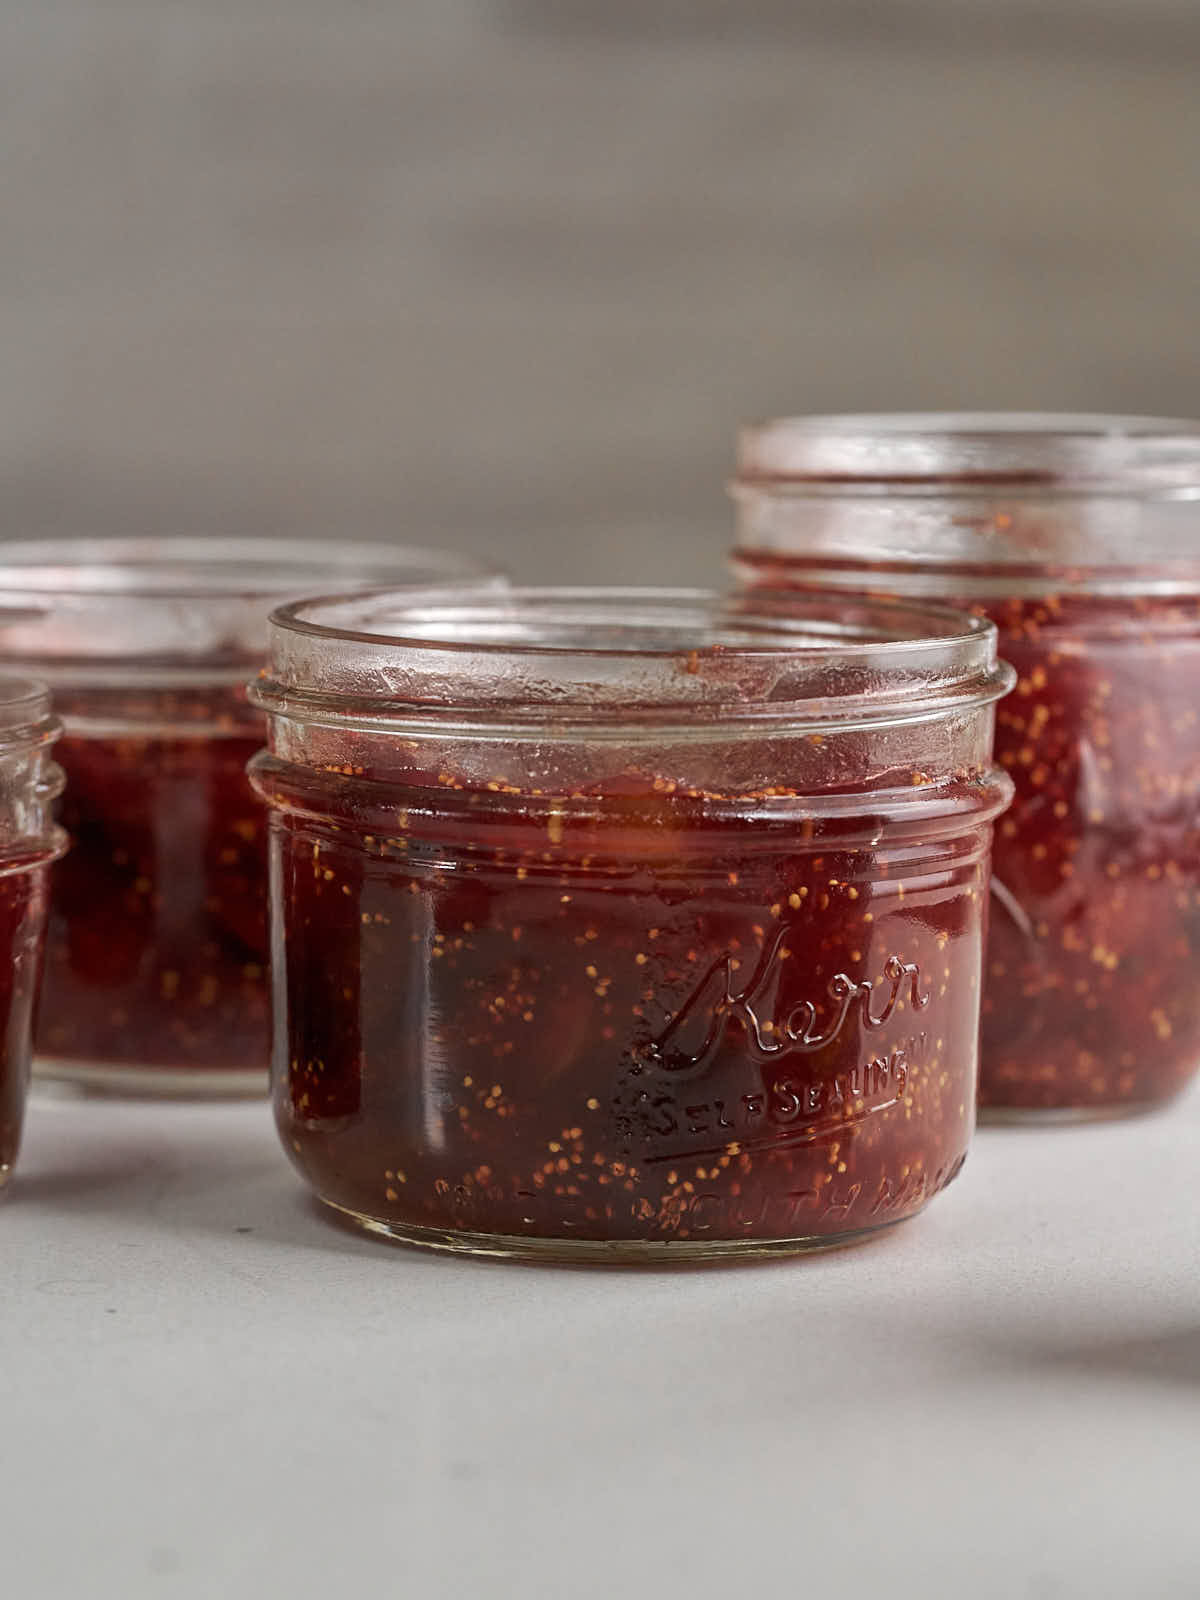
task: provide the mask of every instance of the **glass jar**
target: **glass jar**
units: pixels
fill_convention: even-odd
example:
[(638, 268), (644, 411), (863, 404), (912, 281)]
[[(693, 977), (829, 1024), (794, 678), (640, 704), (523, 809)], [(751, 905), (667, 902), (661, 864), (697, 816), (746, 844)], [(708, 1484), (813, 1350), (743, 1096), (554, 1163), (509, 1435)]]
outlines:
[(1018, 671), (1017, 691), (997, 712), (997, 758), (1016, 783), (1016, 801), (997, 833), (983, 1022), (981, 1104), (994, 1117), (1120, 1115), (1165, 1103), (1191, 1079), (1200, 1058), (1200, 425), (1109, 416), (900, 416), (784, 419), (744, 431), (734, 492), (738, 509), (736, 564), (744, 584), (774, 590), (850, 586), (965, 605), (998, 624), (1001, 653)]
[(635, 1262), (793, 1252), (852, 1241), (915, 1213), (959, 1171), (973, 1126), (982, 927), (990, 834), (1011, 786), (990, 764), (993, 702), (1011, 683), (989, 624), (935, 607), (839, 598), (782, 610), (690, 591), (531, 590), (418, 607), (396, 594), (291, 605), (273, 616), (271, 665), (251, 696), (269, 715), (269, 744), (250, 771), (271, 812), (275, 1112), (285, 1149), (321, 1199), (372, 1231), (422, 1246), (498, 1255)]
[(52, 804), (62, 788), (62, 772), (51, 758), (51, 747), (59, 735), (59, 723), (51, 716), (49, 696), (43, 685), (15, 678), (0, 678), (0, 1195), (4, 1194), (18, 1151), (29, 1079), (33, 1020), (41, 968), (51, 862), (63, 853), (66, 835), (52, 820)]
[(244, 766), (263, 741), (262, 718), (246, 703), (245, 680), (263, 661), (270, 608), (295, 594), (379, 583), (475, 582), (473, 565), (461, 557), (381, 545), (210, 539), (40, 542), (0, 545), (0, 661), (49, 681), (66, 731), (58, 752), (69, 779), (60, 816), (74, 845), (55, 872), (35, 1071), (91, 1090), (188, 1094), (264, 1093), (269, 1055), (265, 830)]

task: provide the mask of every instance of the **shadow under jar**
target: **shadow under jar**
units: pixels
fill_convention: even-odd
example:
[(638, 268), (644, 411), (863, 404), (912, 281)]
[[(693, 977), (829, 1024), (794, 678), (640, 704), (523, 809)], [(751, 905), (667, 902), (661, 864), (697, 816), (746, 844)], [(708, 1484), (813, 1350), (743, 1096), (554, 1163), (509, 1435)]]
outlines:
[(16, 678), (0, 678), (0, 1195), (4, 1194), (18, 1153), (30, 1074), (33, 1023), (42, 959), (51, 863), (63, 853), (66, 835), (52, 820), (53, 801), (62, 789), (62, 772), (51, 758), (51, 748), (61, 729), (50, 713), (49, 695), (42, 685)]
[(1200, 1067), (1200, 424), (1100, 416), (962, 414), (793, 418), (744, 430), (734, 491), (738, 507), (736, 567), (755, 592), (861, 587), (966, 606), (998, 624), (1001, 652), (1018, 670), (1017, 690), (997, 711), (996, 755), (1017, 786), (1014, 805), (997, 830), (983, 1020), (980, 1105), (995, 1118), (1113, 1116), (1149, 1109), (1177, 1095)]
[(993, 702), (1010, 684), (990, 624), (939, 608), (840, 597), (779, 610), (688, 591), (529, 591), (416, 608), (397, 595), (307, 602), (275, 613), (270, 667), (251, 695), (269, 714), (269, 745), (250, 771), (271, 812), (275, 1112), (285, 1149), (322, 1200), (374, 1232), (428, 1247), (519, 1257), (635, 1262), (789, 1253), (848, 1242), (914, 1214), (959, 1171), (973, 1129), (982, 933), (990, 833), (1012, 787), (990, 764)]
[(55, 870), (35, 1065), (36, 1074), (93, 1091), (197, 1095), (264, 1093), (269, 1055), (265, 826), (244, 769), (263, 741), (263, 718), (246, 702), (245, 681), (263, 662), (271, 607), (301, 592), (387, 583), (446, 584), (478, 581), (470, 562), (448, 554), (373, 545), (214, 539), (54, 541), (0, 545), (0, 662), (25, 668), (51, 683), (65, 732), (57, 754), (69, 778), (60, 815), (73, 847)]

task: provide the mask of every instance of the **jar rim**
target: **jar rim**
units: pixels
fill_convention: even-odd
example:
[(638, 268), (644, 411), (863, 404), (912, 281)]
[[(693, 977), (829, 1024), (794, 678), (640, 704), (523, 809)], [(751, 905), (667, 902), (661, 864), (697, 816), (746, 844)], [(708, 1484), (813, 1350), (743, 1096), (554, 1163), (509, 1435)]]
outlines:
[(962, 495), (1021, 489), (1051, 496), (1096, 492), (1200, 497), (1200, 421), (1149, 416), (1015, 411), (988, 412), (820, 414), (785, 416), (748, 423), (739, 430), (733, 494), (762, 485), (789, 494), (826, 495), (876, 493), (892, 495), (944, 494), (949, 486)]
[(145, 600), (261, 599), (274, 604), (288, 595), (311, 591), (356, 569), (381, 582), (437, 585), (495, 576), (496, 569), (464, 552), (380, 541), (347, 541), (211, 535), (169, 536), (141, 538), (115, 537), (7, 541), (0, 545), (0, 602), (5, 594)]
[(834, 591), (803, 595), (726, 594), (698, 589), (514, 587), (452, 596), (385, 590), (317, 597), (278, 608), (271, 617), (271, 665), (251, 688), (251, 700), (273, 714), (304, 720), (396, 726), (417, 721), (491, 720), (487, 729), (576, 724), (590, 731), (677, 727), (681, 718), (700, 717), (705, 727), (823, 727), (921, 719), (997, 699), (1010, 685), (1008, 669), (996, 661), (996, 634), (992, 623), (940, 604)]
[[(690, 635), (701, 617), (718, 634), (702, 646), (731, 654), (742, 648), (746, 654), (792, 653), (813, 636), (821, 608), (832, 612), (831, 597), (816, 595), (784, 599), (681, 587), (509, 585), (500, 593), (460, 597), (429, 591), (419, 595), (389, 587), (307, 598), (276, 608), (271, 617), (272, 631), (306, 633), (314, 638), (457, 653), (486, 649), (499, 655), (630, 657), (677, 657), (680, 643), (620, 644), (539, 643), (519, 634), (521, 610), (531, 611), (547, 625), (596, 628), (637, 637), (648, 627), (664, 628), (665, 614), (674, 613)], [(893, 647), (898, 650), (918, 649), (937, 639), (949, 644), (986, 635), (987, 621), (942, 603), (863, 594), (859, 598), (872, 616), (893, 620), (893, 631), (860, 622), (852, 638), (849, 624), (829, 618), (828, 628), (839, 630), (837, 638), (821, 638), (822, 647), (845, 652)], [(350, 625), (349, 620), (357, 610), (366, 622), (375, 613), (413, 619), (408, 631)], [(478, 624), (507, 629), (512, 638), (465, 636), (461, 630)], [(432, 626), (455, 627), (458, 636), (431, 633)], [(901, 626), (903, 619), (926, 624), (917, 633)], [(319, 621), (315, 612), (343, 620)], [(849, 596), (838, 595), (837, 606), (843, 609)]]
[(241, 689), (248, 672), (264, 659), (270, 609), (292, 598), (324, 588), (358, 589), (385, 584), (411, 589), (453, 590), (500, 586), (504, 580), (469, 555), (381, 543), (217, 537), (80, 539), (0, 543), (0, 660), (63, 687)]

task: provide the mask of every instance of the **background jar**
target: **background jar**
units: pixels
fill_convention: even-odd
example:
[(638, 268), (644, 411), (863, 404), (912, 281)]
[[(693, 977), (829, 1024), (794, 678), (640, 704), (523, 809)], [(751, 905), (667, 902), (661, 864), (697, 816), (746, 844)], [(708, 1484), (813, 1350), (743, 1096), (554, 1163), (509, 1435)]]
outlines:
[(738, 511), (736, 567), (744, 584), (773, 590), (847, 586), (947, 600), (991, 617), (1000, 629), (1002, 653), (1018, 670), (1017, 692), (997, 711), (997, 758), (1016, 783), (1016, 801), (997, 832), (983, 1024), (981, 1102), (994, 1115), (1113, 1115), (1149, 1108), (1175, 1096), (1200, 1066), (1200, 425), (1149, 418), (969, 415), (787, 418), (744, 430), (734, 491)]
[(42, 685), (22, 679), (0, 678), (0, 1195), (5, 1191), (18, 1152), (30, 1072), (32, 1025), (40, 975), (48, 898), (50, 863), (63, 853), (65, 835), (52, 819), (53, 801), (62, 789), (62, 772), (51, 758), (51, 748), (61, 729), (50, 711), (49, 695)]
[(25, 668), (51, 683), (65, 732), (58, 755), (69, 777), (61, 815), (74, 845), (55, 872), (35, 1071), (92, 1090), (193, 1094), (263, 1093), (269, 1055), (265, 828), (245, 777), (245, 763), (262, 743), (262, 719), (246, 702), (245, 683), (264, 658), (268, 613), (291, 594), (380, 583), (465, 583), (479, 580), (473, 564), (453, 555), (381, 545), (210, 539), (40, 542), (0, 545), (0, 662)]
[(271, 808), (275, 1111), (284, 1146), (321, 1199), (371, 1229), (415, 1244), (499, 1254), (621, 1260), (790, 1252), (847, 1241), (914, 1213), (958, 1172), (973, 1127), (982, 924), (991, 826), (1011, 787), (989, 764), (994, 701), (1010, 683), (989, 624), (935, 607), (841, 598), (782, 607), (688, 592), (512, 590), (507, 594), (417, 608), (397, 594), (298, 604), (272, 618), (272, 664), (251, 695), (269, 714), (269, 749), (251, 765), (254, 784)]

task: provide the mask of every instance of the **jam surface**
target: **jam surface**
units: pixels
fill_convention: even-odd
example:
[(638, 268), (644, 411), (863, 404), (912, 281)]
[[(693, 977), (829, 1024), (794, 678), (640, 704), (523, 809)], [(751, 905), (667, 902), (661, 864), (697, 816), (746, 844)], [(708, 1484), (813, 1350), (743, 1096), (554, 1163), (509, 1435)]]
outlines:
[(987, 826), (978, 824), (983, 784), (968, 775), (922, 791), (920, 773), (893, 773), (887, 791), (862, 795), (856, 816), (821, 823), (796, 796), (686, 794), (634, 772), (624, 784), (552, 801), (503, 780), (473, 789), (453, 777), (378, 784), (352, 764), (324, 773), (260, 756), (255, 784), (272, 805), (272, 894), (280, 944), (275, 974), (275, 1109), (285, 1147), (322, 1199), (402, 1236), (444, 1243), (455, 1235), (612, 1242), (830, 1241), (909, 1217), (959, 1171), (973, 1126)]
[[(263, 741), (244, 707), (233, 725), (222, 724), (220, 706), (189, 704), (169, 730), (142, 734), (131, 716), (128, 737), (87, 737), (71, 729), (71, 703), (63, 703), (69, 729), (55, 750), (68, 779), (59, 815), (71, 838), (70, 850), (55, 867), (37, 1051), (50, 1070), (152, 1069), (166, 1073), (266, 1072), (269, 1053), (265, 817), (245, 778), (245, 765)], [(192, 734), (189, 724), (212, 723)]]
[[(1057, 593), (1049, 576), (1037, 597), (946, 595), (946, 599), (993, 619), (1000, 633), (1000, 654), (1016, 668), (1019, 683), (996, 712), (996, 759), (1016, 785), (1014, 804), (996, 826), (982, 1029), (980, 1104), (995, 1109), (1121, 1114), (1166, 1102), (1189, 1083), (1200, 1060), (1200, 598)], [(773, 588), (804, 587), (808, 562), (738, 555), (749, 581)], [(884, 572), (872, 567), (862, 581), (879, 590)]]
[(30, 868), (0, 875), (0, 1001), (0, 1190), (6, 1184), (18, 1152), (30, 1071), (33, 1015), (37, 999), (50, 874), (46, 865), (31, 864)]

